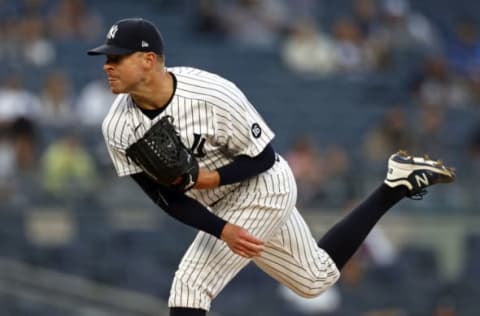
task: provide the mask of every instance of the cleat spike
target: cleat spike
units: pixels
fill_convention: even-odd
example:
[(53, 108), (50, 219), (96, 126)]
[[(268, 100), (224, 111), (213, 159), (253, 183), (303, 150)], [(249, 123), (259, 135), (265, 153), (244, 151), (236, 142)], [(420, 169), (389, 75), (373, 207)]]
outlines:
[(397, 154), (404, 157), (408, 157), (409, 155), (409, 153), (405, 150), (402, 149), (398, 151)]

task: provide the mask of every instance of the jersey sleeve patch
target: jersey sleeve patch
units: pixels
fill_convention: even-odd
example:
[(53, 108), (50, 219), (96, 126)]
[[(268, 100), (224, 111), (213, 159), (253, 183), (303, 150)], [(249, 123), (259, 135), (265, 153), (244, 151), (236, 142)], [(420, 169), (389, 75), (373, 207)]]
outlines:
[(254, 138), (259, 139), (262, 133), (262, 130), (259, 124), (257, 123), (253, 123), (251, 127), (251, 132)]

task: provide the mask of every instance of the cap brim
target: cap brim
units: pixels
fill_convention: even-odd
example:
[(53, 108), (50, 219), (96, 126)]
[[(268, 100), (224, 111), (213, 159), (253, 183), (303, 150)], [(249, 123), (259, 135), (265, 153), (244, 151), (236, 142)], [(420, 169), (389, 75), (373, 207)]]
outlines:
[(92, 49), (87, 52), (88, 55), (124, 55), (129, 54), (133, 52), (131, 49), (121, 48), (114, 46), (106, 44), (104, 44)]

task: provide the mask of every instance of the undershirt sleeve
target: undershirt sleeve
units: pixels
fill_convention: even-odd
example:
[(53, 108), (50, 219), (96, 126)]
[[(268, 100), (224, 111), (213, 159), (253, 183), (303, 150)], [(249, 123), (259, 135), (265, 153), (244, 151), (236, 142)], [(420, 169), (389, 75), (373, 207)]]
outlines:
[(259, 155), (252, 157), (245, 155), (240, 155), (234, 158), (232, 162), (216, 170), (220, 176), (220, 185), (225, 185), (243, 181), (262, 173), (272, 167), (275, 162), (275, 152), (271, 144), (268, 144), (265, 148)]
[(211, 212), (204, 206), (195, 200), (185, 195), (183, 192), (167, 188), (158, 184), (143, 172), (130, 175), (134, 180), (150, 198), (151, 200), (171, 216), (185, 224), (210, 234), (220, 239), (224, 227), (227, 222)]

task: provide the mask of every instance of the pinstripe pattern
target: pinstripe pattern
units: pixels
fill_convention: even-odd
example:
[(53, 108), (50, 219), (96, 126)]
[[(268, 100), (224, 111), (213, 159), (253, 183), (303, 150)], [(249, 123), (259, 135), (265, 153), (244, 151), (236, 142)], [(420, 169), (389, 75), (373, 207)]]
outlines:
[[(236, 190), (228, 195), (215, 206), (212, 211), (231, 222), (244, 227), (254, 235), (267, 242), (263, 255), (253, 261), (264, 271), (302, 296), (311, 297), (319, 294), (334, 283), (339, 278), (339, 272), (327, 254), (316, 245), (308, 227), (294, 206), (296, 199), (296, 184), (287, 163), (281, 158), (271, 170), (257, 177), (245, 182)], [(169, 306), (178, 306), (204, 309), (209, 310), (211, 302), (238, 272), (251, 261), (236, 255), (229, 250), (225, 243), (205, 233), (200, 232), (184, 256), (175, 275), (170, 295)]]
[[(233, 83), (214, 74), (188, 67), (167, 68), (175, 77), (177, 82), (176, 89), (170, 103), (163, 112), (153, 119), (148, 118), (133, 102), (132, 98), (127, 94), (118, 95), (103, 123), (102, 128), (108, 150), (118, 175), (123, 176), (141, 172), (140, 168), (128, 160), (125, 155), (126, 148), (143, 136), (159, 119), (166, 115), (172, 116), (176, 127), (184, 144), (196, 152), (200, 167), (213, 170), (230, 163), (236, 155), (257, 156), (273, 138), (274, 134), (245, 96)], [(327, 254), (318, 248), (307, 226), (295, 207), (296, 197), (296, 184), (288, 164), (279, 156), (277, 161), (272, 168), (258, 176), (243, 182), (206, 190), (191, 190), (186, 193), (204, 205), (209, 206), (211, 211), (230, 222), (243, 227), (255, 236), (266, 242), (266, 248), (262, 256), (253, 260), (261, 269), (299, 294), (308, 297), (318, 295), (337, 280), (339, 272)], [(251, 261), (233, 253), (222, 240), (200, 231), (183, 258), (175, 275), (170, 294), (169, 306), (209, 309), (211, 301), (240, 270)]]
[[(242, 154), (252, 157), (258, 155), (273, 138), (274, 134), (241, 91), (232, 83), (214, 74), (188, 67), (176, 67), (167, 69), (175, 75), (177, 82), (177, 87), (171, 102), (162, 113), (152, 120), (143, 114), (128, 94), (120, 94), (114, 102), (102, 125), (102, 129), (109, 152), (118, 175), (123, 176), (141, 172), (139, 167), (129, 162), (125, 155), (125, 151), (130, 145), (143, 136), (146, 131), (163, 116), (168, 115), (174, 117), (174, 122), (183, 142), (190, 149), (194, 143), (194, 134), (200, 135), (204, 140), (205, 157), (197, 157), (200, 167), (213, 170), (230, 163), (234, 156)], [(232, 184), (209, 190), (190, 190), (187, 194), (206, 205), (211, 205), (236, 188), (239, 184)], [(262, 132), (258, 138), (253, 135), (252, 128), (253, 124), (258, 124)]]
[(260, 258), (254, 260), (259, 267), (275, 279), (288, 287), (301, 296), (309, 298), (317, 296), (334, 284), (338, 280), (340, 273), (331, 259), (322, 249), (318, 248), (317, 244), (310, 232), (308, 227), (296, 208), (295, 208), (286, 224), (282, 227), (280, 232), (268, 243), (266, 249)]

